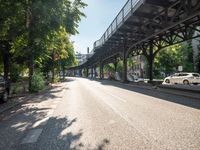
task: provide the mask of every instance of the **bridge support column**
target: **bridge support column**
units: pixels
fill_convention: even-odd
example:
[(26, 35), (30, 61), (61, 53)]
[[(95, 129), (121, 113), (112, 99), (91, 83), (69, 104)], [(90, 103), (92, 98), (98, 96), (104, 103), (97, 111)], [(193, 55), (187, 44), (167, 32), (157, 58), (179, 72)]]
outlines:
[(89, 74), (89, 70), (87, 66), (86, 71), (86, 76), (88, 79)]
[(94, 66), (94, 78), (96, 78), (96, 66)]
[(150, 43), (149, 52), (149, 54), (145, 57), (147, 57), (148, 65), (148, 77), (150, 81), (153, 81), (153, 66), (155, 55), (153, 49), (153, 43)]
[(123, 82), (126, 83), (128, 82), (127, 77), (127, 57), (125, 56), (123, 56)]
[(103, 64), (101, 62), (100, 67), (100, 79), (103, 79), (104, 77)]
[(127, 83), (128, 82), (127, 77), (127, 60), (126, 47), (126, 42), (124, 42), (123, 51), (123, 80), (121, 80), (125, 83)]
[(114, 71), (117, 72), (117, 68), (118, 62), (116, 57), (113, 63), (114, 65)]
[(82, 69), (79, 70), (80, 74), (80, 77), (82, 77)]
[(93, 72), (93, 65), (91, 68), (91, 78), (95, 77), (92, 75), (94, 75)]

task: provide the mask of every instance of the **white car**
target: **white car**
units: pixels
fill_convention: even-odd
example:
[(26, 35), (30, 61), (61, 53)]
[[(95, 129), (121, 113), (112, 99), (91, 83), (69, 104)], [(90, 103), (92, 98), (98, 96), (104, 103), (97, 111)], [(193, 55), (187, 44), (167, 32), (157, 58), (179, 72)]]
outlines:
[(197, 73), (175, 73), (175, 74), (165, 78), (164, 81), (164, 83), (171, 84), (186, 84), (184, 85), (193, 84), (200, 84), (200, 75)]

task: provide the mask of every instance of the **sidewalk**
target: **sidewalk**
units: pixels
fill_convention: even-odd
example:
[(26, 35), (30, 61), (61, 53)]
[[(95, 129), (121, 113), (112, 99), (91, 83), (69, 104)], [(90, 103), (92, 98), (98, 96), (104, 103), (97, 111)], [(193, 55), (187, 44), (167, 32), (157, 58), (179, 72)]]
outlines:
[(56, 84), (52, 84), (49, 86), (43, 91), (36, 93), (28, 93), (22, 94), (11, 96), (12, 97), (8, 99), (8, 101), (4, 103), (0, 103), (0, 114), (19, 105), (22, 103), (31, 99), (33, 99), (48, 92), (53, 89), (57, 87), (61, 84), (63, 83), (58, 83)]
[(23, 96), (19, 97), (10, 98), (7, 102), (3, 103), (0, 104), (0, 113), (2, 113), (7, 110), (11, 109), (16, 106), (20, 104), (25, 101), (25, 97)]

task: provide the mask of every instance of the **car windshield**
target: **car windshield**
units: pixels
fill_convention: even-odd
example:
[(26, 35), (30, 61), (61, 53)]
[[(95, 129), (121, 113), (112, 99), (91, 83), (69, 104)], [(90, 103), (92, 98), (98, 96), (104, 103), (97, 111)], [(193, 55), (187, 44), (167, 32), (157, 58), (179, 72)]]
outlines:
[(171, 76), (179, 76), (179, 74), (177, 73), (174, 74), (174, 75)]
[(180, 76), (188, 76), (190, 74), (184, 73), (182, 74), (178, 75)]
[(191, 75), (193, 75), (193, 77), (200, 77), (200, 75), (196, 73)]

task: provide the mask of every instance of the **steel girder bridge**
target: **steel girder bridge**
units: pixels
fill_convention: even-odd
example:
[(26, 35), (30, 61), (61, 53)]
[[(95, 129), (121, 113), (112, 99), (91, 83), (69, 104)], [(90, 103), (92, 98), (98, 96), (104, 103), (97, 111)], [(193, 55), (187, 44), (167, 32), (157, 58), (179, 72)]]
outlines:
[(100, 78), (103, 78), (103, 66), (107, 63), (114, 63), (116, 69), (117, 61), (116, 57), (121, 57), (123, 61), (123, 82), (127, 81), (127, 59), (130, 54), (133, 56), (140, 55), (144, 55), (148, 62), (148, 70), (149, 79), (152, 80), (153, 78), (153, 65), (154, 59), (157, 53), (161, 50), (166, 47), (186, 41), (200, 36), (200, 30), (196, 27), (200, 26), (200, 0), (128, 0), (117, 16), (108, 28), (100, 39), (94, 43), (93, 54), (88, 58), (86, 62), (76, 67), (70, 68), (70, 70), (81, 70), (85, 69), (88, 77), (88, 70), (91, 69), (92, 70), (92, 76), (96, 78), (96, 74), (93, 74), (93, 70), (97, 70), (96, 69), (98, 65), (100, 68)]

